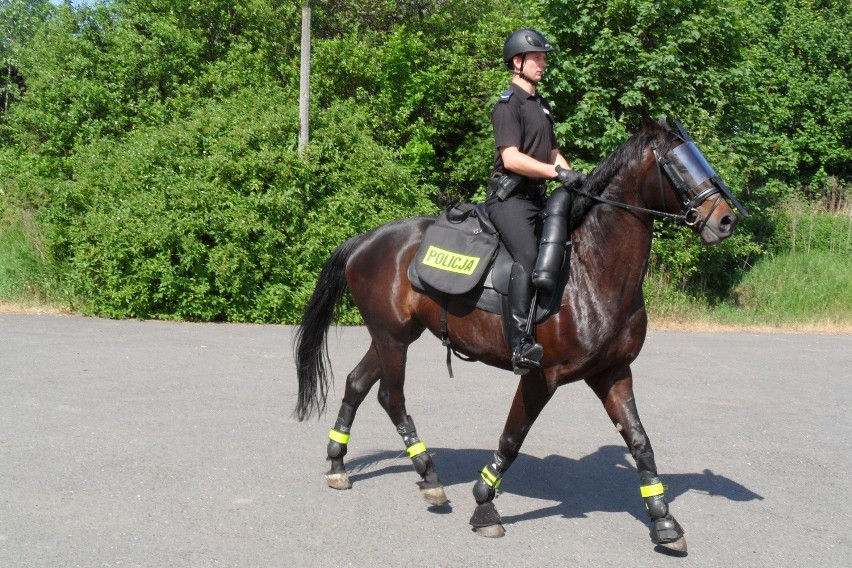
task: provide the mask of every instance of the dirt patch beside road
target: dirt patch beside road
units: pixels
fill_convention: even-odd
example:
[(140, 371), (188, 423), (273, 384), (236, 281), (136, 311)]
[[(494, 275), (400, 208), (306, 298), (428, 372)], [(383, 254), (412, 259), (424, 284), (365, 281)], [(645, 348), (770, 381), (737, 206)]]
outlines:
[[(765, 325), (751, 325), (747, 326), (725, 325), (704, 321), (664, 320), (650, 318), (649, 331), (658, 331), (700, 332), (709, 333), (743, 332), (752, 333), (795, 333), (845, 335), (852, 335), (852, 324), (828, 323), (810, 323), (791, 325), (780, 327)], [(76, 315), (71, 310), (50, 306), (0, 301), (0, 314), (57, 315)]]

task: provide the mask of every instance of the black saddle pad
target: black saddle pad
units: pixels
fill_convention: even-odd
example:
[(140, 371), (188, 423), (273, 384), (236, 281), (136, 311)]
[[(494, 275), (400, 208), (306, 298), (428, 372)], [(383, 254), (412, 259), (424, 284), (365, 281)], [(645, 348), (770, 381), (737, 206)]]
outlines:
[[(513, 259), (506, 249), (500, 245), (496, 230), (488, 217), (483, 204), (462, 203), (449, 207), (427, 230), (417, 254), (409, 266), (408, 277), (414, 287), (439, 299), (443, 294), (452, 295), (460, 302), (492, 313), (501, 314), (507, 293)], [(539, 294), (535, 320), (540, 322), (556, 310), (565, 282), (561, 281), (552, 294)], [(566, 252), (563, 262), (568, 262), (571, 255)]]
[(471, 204), (458, 204), (447, 209), (438, 218), (434, 224), (427, 228), (421, 245), (409, 269), (415, 273), (416, 280), (434, 290), (454, 295), (466, 293), (481, 284), (497, 252), (499, 242), (497, 234), (481, 223), (475, 206)]

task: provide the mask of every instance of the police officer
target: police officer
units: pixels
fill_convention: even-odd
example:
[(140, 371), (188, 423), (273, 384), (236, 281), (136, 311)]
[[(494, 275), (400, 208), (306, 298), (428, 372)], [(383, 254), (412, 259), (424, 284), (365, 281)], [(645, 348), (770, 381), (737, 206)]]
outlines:
[(553, 49), (543, 35), (534, 29), (525, 28), (513, 32), (503, 44), (503, 61), (513, 75), (509, 88), (502, 94), (491, 115), (496, 147), (492, 177), (487, 193), (486, 208), (506, 247), (514, 259), (508, 296), (508, 306), (504, 306), (504, 328), (515, 374), (521, 375), (539, 367), (544, 348), (531, 336), (528, 323), (534, 291), (531, 278), (538, 251), (536, 230), (545, 201), (545, 181), (556, 178), (566, 186), (576, 182), (582, 175), (572, 169), (557, 147), (550, 105), (535, 92), (547, 65), (546, 54)]

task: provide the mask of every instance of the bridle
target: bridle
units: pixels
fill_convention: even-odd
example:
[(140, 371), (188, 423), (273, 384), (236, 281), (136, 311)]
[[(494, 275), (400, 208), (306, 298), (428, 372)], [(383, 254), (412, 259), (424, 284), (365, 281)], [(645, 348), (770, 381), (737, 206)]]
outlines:
[[(747, 212), (707, 161), (679, 121), (675, 121), (677, 132), (672, 132), (675, 138), (681, 140), (682, 144), (661, 154), (656, 141), (651, 143), (657, 169), (661, 200), (664, 201), (663, 172), (667, 176), (683, 207), (680, 213), (675, 214), (663, 211), (645, 208), (616, 201), (600, 196), (593, 195), (578, 188), (572, 189), (576, 193), (597, 201), (629, 210), (647, 213), (655, 216), (669, 218), (693, 228), (699, 232), (703, 230), (715, 210), (724, 199), (730, 200), (740, 213), (748, 217)], [(719, 196), (710, 213), (702, 218), (697, 209), (702, 203), (714, 195)]]

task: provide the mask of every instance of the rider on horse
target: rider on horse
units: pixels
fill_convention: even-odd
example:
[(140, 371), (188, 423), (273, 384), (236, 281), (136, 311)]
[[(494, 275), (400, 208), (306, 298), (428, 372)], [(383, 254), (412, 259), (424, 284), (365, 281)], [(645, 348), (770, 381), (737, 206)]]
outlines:
[(492, 176), (488, 187), (486, 209), (503, 242), (515, 261), (512, 267), (508, 298), (508, 313), (504, 313), (504, 328), (515, 374), (525, 374), (531, 369), (539, 368), (544, 349), (530, 334), (530, 314), (534, 293), (532, 277), (538, 253), (537, 227), (545, 202), (546, 179), (558, 179), (564, 186), (582, 182), (583, 175), (573, 170), (558, 148), (554, 131), (554, 122), (549, 104), (535, 92), (546, 67), (546, 54), (554, 49), (540, 32), (525, 28), (513, 32), (504, 43), (503, 58), (505, 65), (514, 74), (509, 88), (502, 94), (491, 115), (496, 147)]

